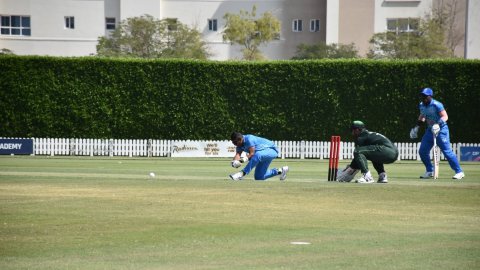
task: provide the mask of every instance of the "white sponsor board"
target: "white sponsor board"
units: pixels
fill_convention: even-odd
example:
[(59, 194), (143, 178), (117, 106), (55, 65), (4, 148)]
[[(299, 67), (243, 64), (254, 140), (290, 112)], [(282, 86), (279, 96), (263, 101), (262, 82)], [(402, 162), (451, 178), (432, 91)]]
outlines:
[(173, 141), (171, 147), (171, 156), (174, 157), (233, 157), (235, 154), (235, 146), (229, 141), (190, 141)]

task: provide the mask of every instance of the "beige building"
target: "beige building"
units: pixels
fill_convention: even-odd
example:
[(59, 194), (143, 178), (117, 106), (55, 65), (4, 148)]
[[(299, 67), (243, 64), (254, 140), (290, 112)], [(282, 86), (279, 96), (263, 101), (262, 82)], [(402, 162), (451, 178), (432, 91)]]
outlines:
[[(416, 19), (430, 17), (435, 11), (443, 10), (452, 21), (448, 23), (450, 29), (448, 37), (448, 42), (457, 57), (465, 57), (466, 26), (471, 24), (471, 28), (480, 24), (479, 16), (480, 12), (478, 6), (480, 1), (476, 0), (419, 0), (415, 1), (409, 0), (335, 0), (333, 1), (328, 1), (327, 10), (327, 35), (326, 39), (327, 43), (340, 43), (345, 44), (354, 43), (357, 47), (362, 55), (368, 52), (370, 45), (368, 41), (374, 33), (389, 31), (414, 31), (410, 28)], [(469, 46), (472, 53), (476, 51), (475, 57), (467, 57), (470, 58), (480, 58), (479, 54), (480, 46), (475, 47)], [(471, 38), (480, 35), (478, 29), (473, 29)], [(467, 10), (471, 13), (470, 17), (467, 17)], [(469, 7), (467, 5), (469, 1), (473, 5)]]
[(257, 16), (269, 11), (280, 20), (282, 25), (279, 39), (261, 47), (262, 52), (270, 59), (289, 59), (294, 56), (299, 43), (312, 44), (321, 42), (349, 44), (354, 42), (361, 55), (365, 55), (370, 47), (368, 41), (374, 33), (388, 31), (411, 31), (412, 22), (428, 15), (440, 6), (448, 7), (452, 10), (453, 18), (450, 43), (457, 56), (469, 58), (480, 58), (479, 35), (480, 15), (479, 0), (283, 0), (0, 0), (0, 49), (8, 49), (20, 55), (82, 56), (95, 54), (98, 37), (108, 35), (123, 19), (149, 14), (157, 18), (176, 18), (181, 22), (199, 30), (207, 43), (214, 60), (241, 59), (240, 47), (223, 42), (222, 33), (225, 24), (223, 17), (225, 13), (238, 13), (241, 9), (251, 11), (254, 4), (257, 8)]

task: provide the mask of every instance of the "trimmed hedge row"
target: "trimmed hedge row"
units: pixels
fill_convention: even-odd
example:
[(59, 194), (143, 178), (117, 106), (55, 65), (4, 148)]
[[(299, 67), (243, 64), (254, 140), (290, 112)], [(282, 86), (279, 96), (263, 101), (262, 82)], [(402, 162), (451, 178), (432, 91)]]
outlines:
[(480, 60), (464, 60), (381, 61), (365, 60), (282, 61), (260, 62), (218, 62), (210, 61), (73, 58), (2, 56), (0, 63), (0, 136), (9, 137), (120, 138), (191, 139), (228, 139), (232, 130), (256, 134), (277, 140), (328, 140), (331, 134), (338, 134), (350, 141), (349, 123), (356, 119), (364, 121), (369, 129), (385, 134), (394, 141), (409, 141), (408, 134), (418, 118), (419, 90), (424, 87), (434, 88), (436, 98), (443, 102), (449, 115), (452, 142), (479, 142), (480, 128), (476, 120), (479, 114), (480, 88)]

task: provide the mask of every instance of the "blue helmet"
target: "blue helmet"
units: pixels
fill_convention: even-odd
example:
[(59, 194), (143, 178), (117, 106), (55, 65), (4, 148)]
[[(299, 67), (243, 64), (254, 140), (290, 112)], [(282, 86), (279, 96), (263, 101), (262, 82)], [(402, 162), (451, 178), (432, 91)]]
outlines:
[(433, 90), (430, 88), (424, 88), (421, 92), (422, 95), (429, 96), (433, 96)]

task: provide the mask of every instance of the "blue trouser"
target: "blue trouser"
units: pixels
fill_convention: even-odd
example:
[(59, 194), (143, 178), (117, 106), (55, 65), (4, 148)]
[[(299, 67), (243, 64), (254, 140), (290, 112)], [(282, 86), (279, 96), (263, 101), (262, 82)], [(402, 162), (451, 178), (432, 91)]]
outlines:
[(255, 168), (254, 180), (265, 180), (271, 177), (278, 175), (278, 169), (275, 168), (268, 170), (268, 168), (272, 161), (278, 156), (278, 152), (274, 149), (269, 148), (260, 151), (256, 151), (253, 157), (251, 157), (248, 163), (243, 170), (246, 176), (249, 172)]
[[(442, 151), (444, 155), (447, 159), (451, 168), (457, 173), (462, 172), (462, 170), (455, 154), (452, 150), (450, 143), (449, 130), (447, 125), (443, 125), (437, 137), (437, 144)], [(430, 152), (433, 146), (433, 134), (430, 128), (427, 128), (420, 145), (419, 154), (423, 163), (424, 163), (427, 172), (433, 172), (433, 167), (430, 157)]]

